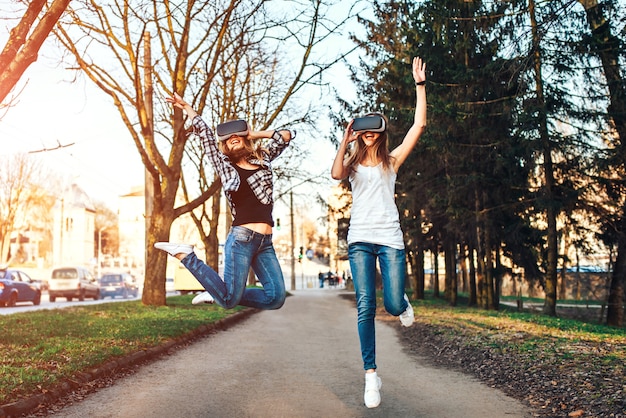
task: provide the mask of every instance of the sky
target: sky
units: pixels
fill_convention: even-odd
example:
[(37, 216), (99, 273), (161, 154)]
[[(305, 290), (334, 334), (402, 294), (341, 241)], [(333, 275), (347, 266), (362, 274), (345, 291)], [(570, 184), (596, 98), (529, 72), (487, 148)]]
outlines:
[(55, 172), (60, 173), (70, 181), (79, 185), (95, 198), (106, 202), (130, 191), (132, 186), (143, 184), (143, 167), (128, 131), (109, 97), (84, 80), (70, 83), (67, 71), (57, 68), (45, 57), (30, 66), (20, 82), (24, 87), (15, 105), (0, 120), (0, 140), (2, 144), (1, 156), (16, 153), (33, 153)]
[[(62, 173), (70, 182), (79, 184), (93, 199), (103, 201), (115, 211), (118, 197), (131, 191), (134, 186), (142, 185), (144, 181), (144, 169), (132, 140), (109, 96), (83, 77), (72, 82), (72, 72), (58, 66), (50, 51), (54, 44), (48, 39), (41, 49), (39, 59), (27, 69), (15, 91), (21, 90), (16, 103), (6, 114), (0, 114), (0, 158), (10, 157), (13, 153), (33, 153), (55, 172)], [(319, 137), (312, 149), (312, 158), (319, 156), (320, 160), (312, 163), (318, 167), (328, 166), (328, 174), (334, 155), (334, 147)], [(4, 46), (10, 29), (16, 22), (0, 22), (0, 45)], [(349, 81), (345, 70), (337, 69), (331, 78), (338, 85), (346, 85)], [(6, 0), (0, 0), (0, 13), (7, 5)], [(346, 6), (345, 2), (339, 2), (339, 6)]]

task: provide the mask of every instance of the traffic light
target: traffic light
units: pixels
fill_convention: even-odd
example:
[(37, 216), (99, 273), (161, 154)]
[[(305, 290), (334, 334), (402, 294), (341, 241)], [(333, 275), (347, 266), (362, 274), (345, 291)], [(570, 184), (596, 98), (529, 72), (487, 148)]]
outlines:
[(281, 229), (280, 220), (280, 218), (277, 218), (276, 223), (276, 229), (279, 230)]
[(300, 245), (299, 250), (298, 262), (302, 262), (303, 254), (303, 247), (301, 246)]

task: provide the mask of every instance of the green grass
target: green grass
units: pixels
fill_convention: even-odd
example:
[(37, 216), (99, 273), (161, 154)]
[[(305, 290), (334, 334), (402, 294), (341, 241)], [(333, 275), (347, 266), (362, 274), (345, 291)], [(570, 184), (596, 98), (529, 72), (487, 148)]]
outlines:
[[(583, 307), (588, 306), (601, 306), (607, 303), (601, 301), (595, 300), (591, 300), (583, 299), (585, 300), (565, 299), (557, 299), (557, 305), (575, 305)], [(521, 299), (525, 305), (526, 303), (539, 304), (543, 304), (545, 299), (541, 298), (535, 297), (530, 297), (522, 296)], [(516, 296), (501, 296), (501, 301), (514, 302), (521, 298)]]
[(198, 307), (191, 305), (191, 295), (168, 297), (168, 307), (145, 307), (138, 301), (134, 301), (75, 307), (63, 309), (36, 311), (0, 316), (2, 335), (0, 342), (0, 405), (8, 403), (51, 386), (64, 379), (69, 378), (77, 372), (98, 366), (108, 360), (151, 347), (181, 336), (202, 326), (219, 320), (235, 312), (225, 310), (216, 305)]
[(577, 365), (584, 371), (598, 367), (608, 367), (621, 377), (626, 363), (626, 329), (585, 322), (579, 320), (545, 316), (538, 313), (517, 312), (512, 310), (488, 311), (461, 306), (451, 307), (443, 299), (435, 299), (427, 294), (427, 299), (413, 302), (416, 314), (416, 321), (427, 325), (449, 340), (460, 339), (465, 344), (484, 349), (495, 349), (501, 352), (510, 352), (518, 354), (521, 362), (528, 362), (529, 366), (539, 358), (543, 362), (567, 364), (567, 368), (574, 370)]

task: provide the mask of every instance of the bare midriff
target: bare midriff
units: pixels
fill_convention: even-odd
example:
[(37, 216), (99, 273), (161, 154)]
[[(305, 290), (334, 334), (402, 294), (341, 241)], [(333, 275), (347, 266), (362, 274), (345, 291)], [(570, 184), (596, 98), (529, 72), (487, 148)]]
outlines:
[(265, 223), (248, 223), (246, 224), (238, 225), (240, 226), (249, 229), (253, 231), (261, 234), (268, 235), (272, 233), (272, 228), (269, 224)]

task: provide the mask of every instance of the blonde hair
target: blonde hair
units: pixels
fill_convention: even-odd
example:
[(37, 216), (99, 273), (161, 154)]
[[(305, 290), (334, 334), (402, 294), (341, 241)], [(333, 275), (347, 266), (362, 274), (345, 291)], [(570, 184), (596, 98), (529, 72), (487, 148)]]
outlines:
[(264, 156), (264, 150), (255, 143), (256, 142), (247, 138), (249, 137), (239, 137), (242, 141), (243, 146), (243, 150), (234, 154), (227, 145), (228, 139), (223, 141), (218, 141), (218, 148), (223, 154), (227, 156), (233, 160), (237, 161), (241, 159), (247, 159), (251, 157), (258, 160), (262, 161)]
[[(393, 158), (390, 155), (388, 147), (388, 132), (386, 127), (385, 131), (380, 133), (376, 141), (372, 146), (374, 149), (377, 160), (381, 162), (384, 170), (388, 170), (392, 165)], [(359, 132), (353, 148), (346, 160), (346, 165), (351, 172), (356, 170), (356, 166), (363, 161), (367, 154), (367, 146), (361, 136), (366, 132)], [(376, 112), (372, 112), (363, 116), (381, 116), (385, 121), (385, 126), (388, 126), (388, 120), (383, 114)]]

